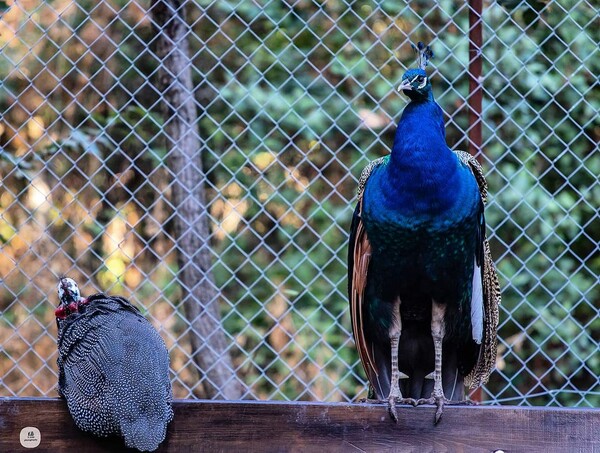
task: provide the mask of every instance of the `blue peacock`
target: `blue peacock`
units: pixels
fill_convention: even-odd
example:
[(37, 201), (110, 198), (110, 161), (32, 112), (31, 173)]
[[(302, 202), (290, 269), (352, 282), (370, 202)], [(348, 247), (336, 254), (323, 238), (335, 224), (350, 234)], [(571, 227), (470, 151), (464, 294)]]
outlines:
[(390, 414), (397, 421), (396, 404), (436, 404), (435, 424), (439, 421), (445, 404), (465, 403), (465, 387), (473, 388), (486, 382), (495, 364), (500, 290), (485, 231), (484, 206), (487, 194), (487, 186), (481, 167), (475, 158), (465, 152), (450, 150), (446, 143), (442, 108), (434, 100), (431, 82), (425, 70), (434, 53), (420, 41), (416, 50), (418, 67), (407, 70), (398, 89), (411, 98), (398, 123), (391, 154), (371, 162), (363, 171), (359, 182), (358, 199), (351, 227), (349, 253), (349, 293), (354, 339), (370, 385), (370, 396), (380, 401), (387, 401)]

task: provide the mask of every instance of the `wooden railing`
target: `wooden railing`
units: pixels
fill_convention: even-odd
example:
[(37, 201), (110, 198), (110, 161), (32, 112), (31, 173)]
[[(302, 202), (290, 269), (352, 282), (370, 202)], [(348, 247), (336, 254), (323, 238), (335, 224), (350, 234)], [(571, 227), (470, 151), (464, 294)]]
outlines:
[[(363, 451), (404, 451), (425, 452), (429, 451), (544, 452), (600, 452), (600, 409), (536, 408), (476, 406), (472, 407), (447, 407), (438, 426), (433, 425), (434, 408), (425, 406), (416, 408), (399, 407), (397, 424), (392, 421), (383, 405), (329, 403), (230, 401), (186, 401), (174, 402), (175, 419), (169, 426), (167, 438), (157, 452), (189, 451), (196, 452), (238, 451), (243, 452), (302, 451), (321, 453)], [(76, 429), (63, 400), (46, 398), (0, 398), (0, 452), (37, 451), (60, 452), (112, 452), (125, 450), (119, 438), (98, 439)], [(39, 429), (41, 440), (38, 448), (27, 450), (21, 446), (20, 433), (26, 426)]]

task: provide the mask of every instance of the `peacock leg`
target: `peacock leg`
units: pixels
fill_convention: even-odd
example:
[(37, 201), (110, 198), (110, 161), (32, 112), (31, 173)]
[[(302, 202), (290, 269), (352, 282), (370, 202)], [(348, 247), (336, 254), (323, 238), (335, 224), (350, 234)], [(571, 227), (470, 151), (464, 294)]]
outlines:
[(415, 405), (415, 400), (411, 398), (403, 398), (399, 386), (399, 380), (409, 378), (406, 374), (399, 371), (398, 364), (398, 350), (402, 327), (400, 312), (400, 298), (396, 298), (393, 303), (392, 320), (391, 326), (389, 331), (391, 347), (391, 367), (392, 373), (391, 380), (390, 393), (388, 399), (388, 408), (390, 415), (396, 423), (398, 420), (396, 408), (396, 403), (403, 404), (410, 404)]
[(434, 386), (431, 397), (424, 399), (419, 399), (416, 403), (417, 405), (424, 404), (435, 404), (437, 408), (435, 415), (435, 424), (437, 424), (442, 416), (444, 404), (450, 402), (444, 395), (442, 383), (442, 345), (445, 332), (445, 322), (444, 318), (445, 314), (446, 306), (433, 301), (432, 308), (431, 330), (434, 344), (434, 373), (433, 371)]

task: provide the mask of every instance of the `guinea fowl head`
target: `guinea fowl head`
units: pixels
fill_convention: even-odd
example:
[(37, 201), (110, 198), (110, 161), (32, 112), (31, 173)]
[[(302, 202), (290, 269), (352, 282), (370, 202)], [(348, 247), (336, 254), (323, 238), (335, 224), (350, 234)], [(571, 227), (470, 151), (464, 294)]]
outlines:
[(58, 289), (59, 305), (55, 312), (55, 316), (60, 319), (64, 319), (70, 314), (78, 311), (81, 299), (80, 291), (76, 282), (70, 278), (64, 277), (59, 279)]
[(428, 64), (430, 59), (434, 57), (430, 46), (426, 46), (420, 41), (417, 46), (410, 44), (417, 54), (417, 64), (418, 68), (414, 68), (408, 69), (402, 77), (402, 81), (398, 89), (408, 96), (412, 101), (427, 100), (432, 96), (432, 87), (429, 79), (426, 73), (425, 69)]

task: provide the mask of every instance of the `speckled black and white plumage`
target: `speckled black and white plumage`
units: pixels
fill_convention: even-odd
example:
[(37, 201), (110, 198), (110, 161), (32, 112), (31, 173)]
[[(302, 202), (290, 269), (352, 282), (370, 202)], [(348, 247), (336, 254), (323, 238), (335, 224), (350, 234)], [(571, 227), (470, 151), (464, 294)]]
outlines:
[(172, 392), (169, 377), (169, 358), (165, 344), (158, 333), (133, 305), (123, 298), (98, 294), (81, 300), (76, 311), (69, 311), (67, 315), (57, 316), (58, 332), (58, 344), (59, 392), (66, 400), (70, 412), (79, 429), (101, 437), (115, 435), (122, 436), (127, 446), (143, 451), (154, 451), (165, 438), (167, 425), (174, 418), (171, 406)]

